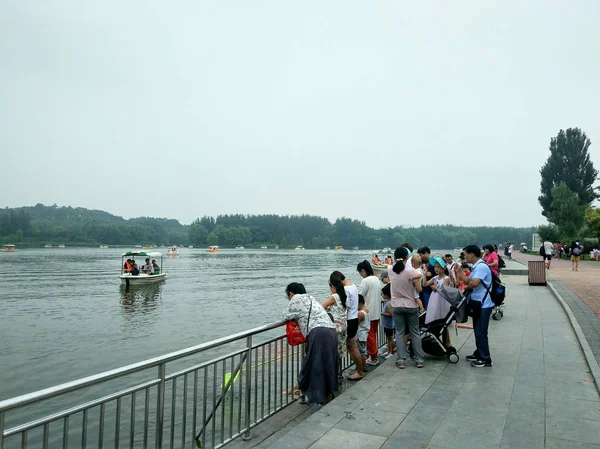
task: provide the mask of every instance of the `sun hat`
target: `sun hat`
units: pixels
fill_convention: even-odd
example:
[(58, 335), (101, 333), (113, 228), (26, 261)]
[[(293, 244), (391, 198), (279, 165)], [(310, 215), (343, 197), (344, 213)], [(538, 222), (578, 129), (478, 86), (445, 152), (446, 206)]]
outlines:
[[(447, 267), (446, 266), (446, 263), (442, 258), (438, 257), (432, 257), (431, 259), (433, 259), (434, 263), (432, 263), (433, 266), (435, 266), (435, 263), (441, 264), (439, 265), (443, 268)], [(431, 264), (431, 260), (430, 261)]]

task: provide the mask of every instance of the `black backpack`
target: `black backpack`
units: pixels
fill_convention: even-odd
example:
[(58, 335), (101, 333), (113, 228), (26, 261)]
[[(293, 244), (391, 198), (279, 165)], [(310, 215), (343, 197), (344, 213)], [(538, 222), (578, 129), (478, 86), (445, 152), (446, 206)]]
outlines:
[(543, 243), (542, 246), (540, 248), (539, 252), (540, 256), (544, 256), (546, 255), (545, 253), (545, 249)]
[[(506, 294), (506, 288), (498, 276), (493, 272), (489, 266), (488, 267), (490, 270), (492, 278), (491, 287), (482, 282), (487, 291), (486, 296), (489, 294), (495, 306), (501, 305), (504, 301)], [(482, 305), (485, 301), (485, 295), (482, 303)]]
[(499, 260), (498, 265), (500, 269), (507, 267), (506, 266), (506, 264), (503, 258), (499, 255), (498, 256)]

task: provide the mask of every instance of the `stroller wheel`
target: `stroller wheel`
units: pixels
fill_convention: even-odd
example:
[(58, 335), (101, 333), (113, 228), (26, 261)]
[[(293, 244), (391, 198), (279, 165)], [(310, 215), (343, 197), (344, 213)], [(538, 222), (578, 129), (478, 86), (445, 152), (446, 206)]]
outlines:
[(498, 311), (497, 311), (493, 313), (492, 318), (497, 321), (502, 319), (503, 315), (502, 312)]
[(458, 354), (453, 352), (448, 355), (448, 360), (449, 362), (454, 364), (458, 362), (459, 360), (459, 356)]

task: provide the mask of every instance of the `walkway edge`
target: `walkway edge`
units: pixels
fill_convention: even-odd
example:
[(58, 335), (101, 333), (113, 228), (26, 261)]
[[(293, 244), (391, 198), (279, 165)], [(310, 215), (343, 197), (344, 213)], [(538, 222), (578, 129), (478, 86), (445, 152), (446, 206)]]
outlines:
[(576, 335), (587, 362), (589, 368), (594, 379), (597, 390), (600, 392), (600, 367), (582, 330), (578, 322), (569, 306), (556, 289), (552, 283), (548, 280), (547, 285), (554, 295), (557, 298), (569, 319), (572, 327)]

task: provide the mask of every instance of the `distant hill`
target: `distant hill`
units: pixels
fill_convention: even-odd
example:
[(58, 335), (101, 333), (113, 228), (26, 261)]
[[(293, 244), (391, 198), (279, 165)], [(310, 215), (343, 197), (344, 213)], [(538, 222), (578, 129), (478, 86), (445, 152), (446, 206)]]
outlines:
[(322, 248), (340, 245), (350, 249), (356, 246), (362, 249), (393, 248), (407, 241), (416, 248), (423, 245), (441, 249), (451, 249), (473, 243), (481, 245), (488, 243), (497, 244), (501, 242), (529, 242), (536, 228), (490, 227), (467, 227), (451, 225), (426, 225), (418, 227), (396, 227), (381, 229), (370, 228), (365, 222), (343, 217), (332, 223), (326, 218), (309, 215), (292, 216), (231, 214), (214, 217), (205, 216), (196, 220), (190, 225), (183, 225), (176, 219), (144, 217), (125, 219), (104, 211), (70, 207), (48, 206), (38, 204), (32, 207), (8, 208), (0, 209), (0, 242), (16, 244), (21, 247), (40, 246), (46, 243), (95, 246), (101, 244), (131, 246), (136, 244), (204, 246), (208, 245), (258, 247), (264, 245), (288, 248), (301, 245), (307, 248)]

